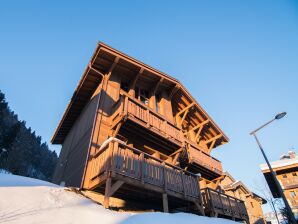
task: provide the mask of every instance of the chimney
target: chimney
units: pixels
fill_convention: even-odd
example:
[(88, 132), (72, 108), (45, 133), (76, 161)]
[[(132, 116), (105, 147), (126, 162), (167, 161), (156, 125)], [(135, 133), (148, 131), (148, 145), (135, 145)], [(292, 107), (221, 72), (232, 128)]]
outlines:
[(288, 154), (290, 158), (291, 159), (296, 158), (296, 153), (293, 151), (289, 151)]

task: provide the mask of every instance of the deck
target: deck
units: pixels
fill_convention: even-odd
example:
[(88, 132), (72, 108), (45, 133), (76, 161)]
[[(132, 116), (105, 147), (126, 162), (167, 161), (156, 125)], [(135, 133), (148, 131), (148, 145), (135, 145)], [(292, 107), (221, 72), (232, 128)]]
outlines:
[[(88, 190), (94, 190), (99, 187), (109, 179), (116, 181), (114, 185), (114, 192), (118, 185), (120, 186), (124, 183), (133, 186), (155, 192), (160, 193), (165, 197), (169, 195), (169, 196), (181, 199), (185, 201), (192, 202), (197, 206), (201, 206), (201, 196), (199, 182), (199, 176), (172, 165), (130, 146), (119, 140), (114, 138), (111, 138), (104, 143), (96, 154), (90, 159), (89, 163), (90, 169)], [(107, 188), (113, 189), (113, 185)], [(108, 195), (111, 196), (110, 192)]]
[(235, 220), (244, 220), (248, 221), (248, 216), (244, 201), (243, 201), (239, 199), (222, 193), (209, 188), (204, 188), (206, 189), (202, 189), (202, 194), (203, 202), (205, 209), (205, 213), (211, 215), (209, 216), (222, 217), (226, 217), (231, 218)]

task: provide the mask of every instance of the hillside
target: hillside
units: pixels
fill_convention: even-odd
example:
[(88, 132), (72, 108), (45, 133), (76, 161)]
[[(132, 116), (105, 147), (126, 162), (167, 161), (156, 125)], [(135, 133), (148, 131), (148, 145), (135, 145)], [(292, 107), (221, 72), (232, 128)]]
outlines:
[(13, 175), (0, 173), (0, 223), (13, 224), (42, 223), (71, 224), (82, 223), (86, 224), (90, 223), (113, 224), (163, 224), (167, 223), (176, 224), (232, 224), (236, 222), (228, 220), (204, 217), (184, 213), (168, 214), (157, 212), (133, 214), (134, 213), (117, 212), (108, 210), (88, 199), (65, 188), (43, 181), (35, 179)]

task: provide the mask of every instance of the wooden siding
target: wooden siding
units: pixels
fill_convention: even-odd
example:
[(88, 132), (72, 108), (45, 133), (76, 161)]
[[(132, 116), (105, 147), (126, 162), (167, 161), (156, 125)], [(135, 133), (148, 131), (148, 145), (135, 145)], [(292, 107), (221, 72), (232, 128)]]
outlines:
[(79, 187), (81, 183), (86, 160), (90, 139), (96, 107), (99, 95), (90, 100), (84, 109), (81, 115), (77, 120), (75, 124), (67, 136), (62, 146), (61, 151), (54, 175), (53, 180), (54, 183), (59, 184), (62, 182), (64, 182), (66, 186), (70, 186)]

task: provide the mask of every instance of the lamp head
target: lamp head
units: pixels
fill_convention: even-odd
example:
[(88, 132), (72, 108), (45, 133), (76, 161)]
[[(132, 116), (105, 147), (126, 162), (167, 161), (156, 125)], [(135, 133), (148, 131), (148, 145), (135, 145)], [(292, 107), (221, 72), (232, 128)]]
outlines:
[(287, 113), (285, 112), (280, 112), (282, 113), (278, 113), (275, 117), (276, 120), (283, 118)]

